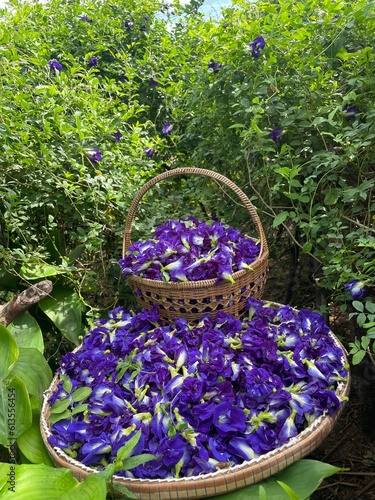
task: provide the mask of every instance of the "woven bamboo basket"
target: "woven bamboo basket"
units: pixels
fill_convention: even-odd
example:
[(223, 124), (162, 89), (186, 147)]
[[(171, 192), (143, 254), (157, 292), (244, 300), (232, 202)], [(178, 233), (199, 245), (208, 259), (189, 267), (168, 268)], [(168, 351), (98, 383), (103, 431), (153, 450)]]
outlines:
[[(113, 476), (113, 482), (124, 486), (134, 493), (140, 500), (185, 500), (209, 498), (239, 490), (271, 477), (314, 451), (331, 432), (342, 412), (344, 404), (331, 416), (327, 414), (319, 417), (308, 427), (284, 445), (254, 459), (226, 469), (220, 469), (213, 473), (183, 478), (155, 479), (146, 479), (126, 478), (119, 476)], [(41, 435), (49, 453), (56, 466), (69, 468), (74, 476), (79, 480), (83, 480), (90, 474), (99, 472), (73, 459), (62, 450), (49, 444), (48, 439), (51, 434), (49, 420), (50, 411), (48, 400), (58, 385), (59, 379), (55, 376), (49, 388), (45, 393), (42, 408), (40, 424)], [(350, 375), (348, 371), (347, 381), (339, 383), (336, 393), (340, 399), (345, 398), (349, 395), (350, 387)], [(343, 352), (343, 364), (348, 365), (345, 349), (335, 335), (331, 331), (330, 333), (335, 343)], [(275, 308), (281, 304), (273, 304)]]
[(227, 281), (215, 285), (216, 278), (192, 282), (165, 282), (148, 279), (133, 275), (128, 276), (128, 282), (141, 308), (151, 309), (154, 304), (158, 303), (160, 316), (166, 320), (180, 317), (184, 317), (189, 321), (194, 321), (200, 318), (204, 313), (213, 316), (220, 310), (240, 317), (245, 307), (246, 299), (251, 296), (259, 300), (262, 296), (267, 276), (268, 256), (268, 247), (264, 231), (256, 209), (242, 190), (235, 184), (227, 178), (215, 172), (209, 170), (189, 167), (190, 168), (179, 168), (165, 172), (148, 181), (138, 192), (132, 202), (126, 220), (123, 241), (123, 257), (131, 244), (131, 232), (134, 219), (138, 206), (142, 198), (151, 187), (169, 177), (180, 175), (197, 175), (209, 177), (231, 189), (238, 197), (248, 212), (258, 234), (261, 248), (258, 258), (251, 264), (252, 270), (243, 270), (233, 273), (234, 285)]

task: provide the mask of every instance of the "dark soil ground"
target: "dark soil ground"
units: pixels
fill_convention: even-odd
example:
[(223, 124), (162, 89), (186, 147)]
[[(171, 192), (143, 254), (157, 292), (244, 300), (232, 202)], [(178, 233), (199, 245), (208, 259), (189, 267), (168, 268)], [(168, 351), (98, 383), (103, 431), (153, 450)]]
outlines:
[[(329, 435), (308, 458), (322, 461), (347, 470), (326, 479), (312, 496), (310, 500), (375, 500), (375, 368), (367, 358), (357, 366), (350, 365), (351, 379), (351, 386), (349, 398), (338, 421)], [(270, 300), (283, 304), (289, 303), (296, 308), (310, 308), (315, 309), (319, 298), (313, 283), (310, 279), (306, 279), (306, 269), (301, 268), (300, 264), (294, 266), (292, 259), (287, 258), (284, 265), (270, 259), (270, 269), (263, 299)], [(354, 326), (343, 313), (338, 312), (334, 304), (329, 304), (329, 324), (333, 332), (348, 350), (348, 343), (354, 340), (357, 333)], [(282, 275), (279, 274), (282, 267)]]

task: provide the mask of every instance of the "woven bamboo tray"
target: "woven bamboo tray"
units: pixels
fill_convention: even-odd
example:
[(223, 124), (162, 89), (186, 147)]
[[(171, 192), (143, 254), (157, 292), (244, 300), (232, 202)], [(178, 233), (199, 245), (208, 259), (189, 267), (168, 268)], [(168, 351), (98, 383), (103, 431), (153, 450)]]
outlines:
[[(114, 482), (124, 486), (134, 493), (141, 500), (187, 500), (208, 498), (238, 490), (262, 481), (279, 472), (304, 457), (312, 453), (322, 442), (332, 430), (342, 412), (344, 404), (332, 416), (322, 415), (303, 431), (284, 445), (254, 459), (227, 469), (221, 469), (213, 473), (178, 479), (136, 479), (117, 476), (113, 477)], [(42, 438), (53, 461), (57, 466), (69, 468), (74, 476), (80, 480), (97, 471), (73, 459), (60, 449), (49, 444), (48, 439), (51, 435), (50, 426), (48, 421), (50, 412), (48, 401), (58, 384), (59, 378), (55, 376), (49, 389), (45, 392), (41, 415), (40, 426)], [(339, 383), (336, 393), (339, 398), (345, 398), (349, 395), (350, 387), (350, 376), (349, 372), (345, 383)], [(331, 331), (330, 333), (335, 343), (343, 351), (343, 364), (348, 365), (345, 349), (335, 335)], [(273, 304), (275, 308), (281, 304)]]
[(185, 318), (189, 321), (198, 320), (204, 313), (213, 316), (220, 310), (240, 317), (244, 310), (246, 299), (251, 296), (259, 300), (262, 296), (267, 276), (268, 256), (268, 247), (264, 231), (256, 209), (242, 190), (235, 184), (227, 178), (215, 172), (209, 170), (190, 167), (188, 168), (179, 168), (165, 172), (148, 181), (137, 193), (130, 206), (125, 225), (123, 240), (123, 257), (131, 244), (131, 231), (137, 208), (142, 198), (152, 186), (170, 177), (180, 175), (197, 175), (209, 177), (230, 188), (238, 197), (248, 211), (259, 237), (261, 247), (259, 257), (251, 264), (252, 270), (243, 270), (233, 273), (234, 285), (227, 281), (215, 285), (216, 279), (203, 280), (194, 282), (165, 282), (142, 278), (135, 275), (128, 276), (128, 282), (141, 308), (151, 309), (154, 304), (158, 303), (160, 316), (166, 320), (181, 317)]

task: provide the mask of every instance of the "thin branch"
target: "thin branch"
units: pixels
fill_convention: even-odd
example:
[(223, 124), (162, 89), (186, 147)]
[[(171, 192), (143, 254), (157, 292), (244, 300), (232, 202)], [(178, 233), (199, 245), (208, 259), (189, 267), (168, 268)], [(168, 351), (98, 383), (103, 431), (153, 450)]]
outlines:
[(18, 315), (24, 312), (33, 305), (49, 295), (53, 290), (52, 282), (48, 280), (45, 280), (31, 286), (17, 295), (10, 301), (0, 307), (0, 323), (6, 326), (10, 324)]

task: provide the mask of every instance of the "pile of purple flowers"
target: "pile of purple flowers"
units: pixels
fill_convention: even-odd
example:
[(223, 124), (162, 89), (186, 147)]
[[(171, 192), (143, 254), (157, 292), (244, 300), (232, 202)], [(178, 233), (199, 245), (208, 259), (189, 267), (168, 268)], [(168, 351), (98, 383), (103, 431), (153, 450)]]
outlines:
[(149, 478), (187, 477), (212, 472), (225, 466), (229, 467), (257, 457), (286, 443), (323, 414), (331, 415), (342, 405), (335, 390), (346, 381), (347, 373), (342, 352), (320, 315), (309, 310), (296, 311), (289, 306), (272, 307), (267, 303), (249, 298), (246, 315), (242, 320), (219, 311), (214, 319), (204, 315), (194, 327), (182, 319), (162, 325), (156, 308), (135, 313), (120, 307), (110, 312), (108, 318), (100, 319), (84, 338), (80, 349), (63, 357), (59, 369), (59, 383), (49, 400), (52, 421), (50, 443), (86, 465), (101, 469), (116, 459), (117, 451), (141, 430), (141, 437), (132, 454), (152, 454), (155, 458), (130, 470), (123, 470), (117, 473), (126, 477)]
[(227, 280), (234, 284), (233, 273), (240, 270), (249, 269), (260, 253), (260, 244), (233, 227), (217, 221), (210, 223), (200, 221), (193, 217), (189, 217), (185, 220), (170, 220), (157, 227), (150, 240), (144, 241), (137, 241), (130, 246), (123, 259), (118, 260), (124, 277), (133, 274), (146, 278), (165, 282), (174, 281), (195, 281), (216, 278), (218, 283)]

